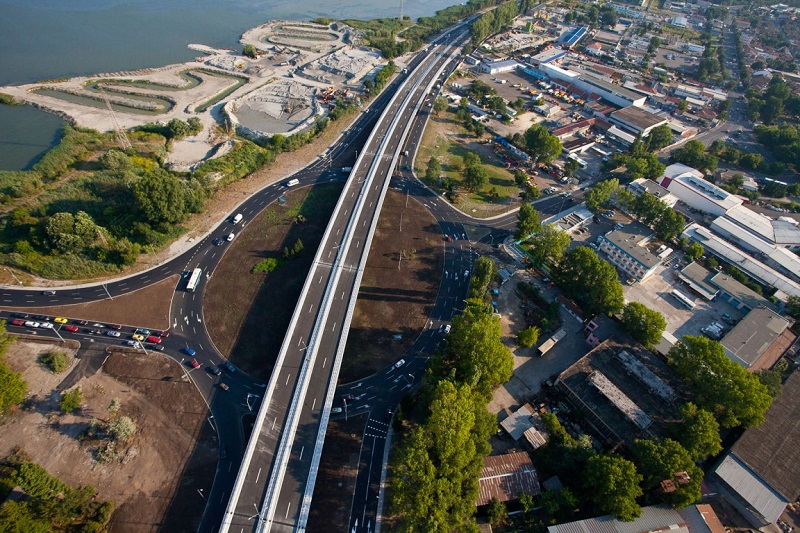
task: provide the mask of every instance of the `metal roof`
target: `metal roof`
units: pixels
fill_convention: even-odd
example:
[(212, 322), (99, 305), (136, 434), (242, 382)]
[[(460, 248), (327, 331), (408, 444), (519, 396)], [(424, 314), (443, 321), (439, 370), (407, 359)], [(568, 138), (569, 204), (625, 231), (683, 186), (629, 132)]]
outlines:
[(781, 336), (790, 325), (788, 321), (764, 306), (751, 311), (723, 338), (721, 342), (725, 349), (727, 355), (747, 368), (753, 366), (759, 359)]
[(538, 495), (541, 491), (536, 471), (527, 452), (516, 452), (503, 455), (484, 457), (484, 465), (479, 482), (480, 491), (476, 505), (480, 506), (488, 504), (495, 498), (502, 502), (518, 499), (521, 494), (525, 493), (534, 496)]
[(782, 513), (789, 501), (782, 497), (733, 453), (729, 453), (714, 472), (721, 479), (753, 508), (766, 519), (767, 523), (774, 523)]
[(699, 523), (697, 528), (690, 529), (686, 519), (677, 511), (666, 505), (643, 507), (640, 517), (633, 521), (629, 522), (620, 521), (612, 516), (605, 516), (556, 525), (548, 527), (548, 533), (639, 533), (660, 530), (667, 530), (671, 533), (711, 533), (708, 529), (704, 530)]
[(712, 300), (719, 294), (719, 288), (710, 283), (714, 275), (709, 271), (695, 262), (692, 262), (683, 269), (679, 271), (679, 277), (685, 281), (692, 289), (700, 294), (708, 300)]

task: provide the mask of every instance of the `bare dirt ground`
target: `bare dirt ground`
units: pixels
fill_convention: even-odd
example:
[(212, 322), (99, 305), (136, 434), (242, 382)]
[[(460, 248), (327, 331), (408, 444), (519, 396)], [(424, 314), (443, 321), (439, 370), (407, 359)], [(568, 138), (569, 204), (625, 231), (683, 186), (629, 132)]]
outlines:
[[(207, 476), (190, 480), (198, 486), (210, 490), (217, 454), (214, 442), (203, 441), (195, 448), (195, 441), (205, 421), (206, 407), (191, 383), (181, 380), (184, 374), (177, 363), (165, 357), (120, 352), (110, 355), (99, 372), (78, 382), (84, 394), (83, 407), (74, 414), (62, 414), (58, 407), (58, 394), (53, 390), (68, 372), (55, 376), (35, 363), (38, 356), (54, 347), (45, 343), (17, 341), (9, 349), (6, 360), (12, 370), (22, 371), (29, 384), (30, 393), (22, 409), (4, 419), (0, 440), (0, 455), (6, 456), (16, 447), (20, 447), (35, 461), (70, 485), (92, 485), (97, 489), (99, 498), (113, 501), (117, 509), (112, 518), (111, 531), (156, 531), (163, 527), (170, 531), (192, 531), (197, 527), (184, 521), (164, 522), (164, 515), (177, 490), (181, 472), (202, 461)], [(107, 407), (115, 397), (122, 401), (121, 415), (131, 416), (138, 428), (137, 434), (123, 450), (121, 461), (101, 463), (95, 459), (99, 443), (81, 439), (92, 420), (107, 421), (112, 416)]]
[[(383, 206), (359, 292), (339, 378), (341, 384), (366, 377), (399, 358), (413, 343), (425, 324), (433, 308), (442, 272), (444, 251), (441, 231), (435, 219), (422, 204), (410, 199), (406, 208), (406, 195), (390, 189)], [(399, 226), (402, 215), (402, 232)], [(395, 340), (396, 334), (403, 337)]]
[[(327, 184), (295, 190), (285, 196), (286, 203), (272, 206), (250, 222), (231, 245), (209, 282), (204, 299), (204, 311), (207, 329), (217, 348), (233, 362), (258, 379), (268, 380), (310, 266), (342, 187), (342, 184)], [(303, 251), (295, 257), (287, 260), (274, 272), (269, 274), (253, 274), (250, 269), (264, 258), (281, 258), (283, 249), (294, 245), (298, 238), (303, 242)], [(302, 215), (306, 222), (296, 222), (297, 215)]]
[(110, 299), (73, 305), (33, 308), (26, 308), (25, 312), (80, 319), (92, 321), (146, 327), (150, 329), (169, 329), (169, 316), (171, 300), (180, 276), (173, 276), (158, 283), (137, 291)]

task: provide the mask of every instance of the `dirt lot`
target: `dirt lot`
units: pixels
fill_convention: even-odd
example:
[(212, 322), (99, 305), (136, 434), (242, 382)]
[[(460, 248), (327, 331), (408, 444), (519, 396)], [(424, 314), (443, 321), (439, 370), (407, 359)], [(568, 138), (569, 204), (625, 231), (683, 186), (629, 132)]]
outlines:
[[(204, 312), (207, 329), (217, 348), (234, 363), (258, 379), (268, 380), (304, 282), (343, 184), (325, 184), (310, 188), (298, 189), (286, 195), (286, 204), (272, 206), (247, 225), (230, 247), (208, 283), (204, 298)], [(281, 258), (284, 247), (292, 247), (298, 239), (302, 240), (303, 252), (287, 261), (272, 274), (251, 273), (252, 267), (264, 258)], [(296, 222), (298, 215), (302, 215), (306, 222)]]
[[(425, 129), (423, 140), (415, 161), (415, 171), (418, 176), (424, 176), (428, 161), (435, 156), (442, 166), (442, 174), (458, 182), (461, 182), (461, 168), (463, 157), (468, 151), (480, 155), (481, 161), (489, 176), (489, 183), (483, 190), (473, 194), (460, 190), (456, 206), (464, 212), (481, 218), (494, 216), (505, 213), (519, 206), (519, 190), (514, 181), (513, 172), (506, 169), (503, 162), (493, 151), (493, 145), (484, 144), (464, 130), (452, 113), (444, 112), (439, 116), (432, 115)], [(438, 187), (437, 183), (425, 181), (429, 186)], [(498, 196), (492, 195), (493, 190)]]
[[(414, 342), (432, 310), (441, 276), (444, 252), (441, 231), (435, 220), (421, 204), (410, 200), (406, 209), (406, 197), (398, 191), (390, 190), (383, 206), (360, 289), (340, 374), (340, 383), (347, 383), (372, 374), (398, 358)], [(403, 218), (402, 231), (399, 231), (401, 214)], [(395, 340), (394, 335), (402, 335), (402, 340)], [(400, 260), (401, 252), (405, 256)]]
[(173, 276), (158, 283), (126, 295), (115, 298), (80, 304), (52, 307), (26, 308), (24, 312), (35, 313), (109, 323), (140, 326), (156, 330), (169, 328), (169, 313), (171, 301), (179, 276)]
[[(92, 485), (97, 489), (99, 498), (113, 501), (117, 509), (112, 519), (111, 531), (156, 531), (162, 528), (169, 531), (189, 531), (197, 528), (184, 520), (164, 520), (164, 514), (176, 494), (188, 494), (186, 487), (178, 487), (182, 471), (200, 470), (204, 476), (191, 478), (193, 492), (198, 486), (210, 490), (217, 453), (214, 443), (207, 440), (195, 448), (195, 440), (205, 423), (206, 407), (191, 384), (182, 380), (183, 372), (175, 362), (164, 357), (135, 354), (111, 354), (99, 372), (78, 382), (84, 394), (83, 408), (75, 414), (63, 415), (58, 408), (58, 394), (53, 390), (67, 373), (55, 376), (35, 363), (40, 354), (53, 349), (50, 344), (17, 340), (9, 349), (6, 360), (13, 370), (22, 372), (29, 385), (30, 393), (22, 409), (4, 419), (0, 440), (0, 455), (6, 456), (16, 447), (20, 447), (35, 461), (70, 485)], [(115, 397), (123, 403), (119, 414), (130, 416), (139, 428), (136, 436), (122, 451), (122, 460), (103, 464), (95, 459), (99, 442), (81, 439), (92, 420), (107, 421), (112, 416), (107, 407)]]

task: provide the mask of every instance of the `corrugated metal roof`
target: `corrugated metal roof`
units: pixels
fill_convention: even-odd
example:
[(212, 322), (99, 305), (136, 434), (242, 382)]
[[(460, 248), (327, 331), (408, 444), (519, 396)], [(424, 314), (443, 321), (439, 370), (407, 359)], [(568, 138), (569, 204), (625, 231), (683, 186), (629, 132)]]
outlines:
[(635, 520), (630, 522), (621, 521), (611, 516), (605, 516), (552, 526), (548, 527), (548, 533), (640, 533), (650, 531), (667, 529), (672, 533), (708, 533), (708, 529), (703, 527), (701, 520), (698, 524), (698, 529), (690, 529), (686, 521), (679, 512), (666, 505), (643, 507), (641, 516)]
[(517, 452), (508, 454), (484, 458), (484, 465), (479, 482), (479, 494), (476, 505), (481, 506), (489, 503), (495, 498), (502, 502), (518, 499), (521, 494), (526, 493), (536, 497), (541, 491), (535, 468), (526, 452)]
[(715, 471), (717, 475), (764, 517), (769, 524), (777, 520), (789, 502), (783, 498), (760, 477), (733, 453), (729, 453)]

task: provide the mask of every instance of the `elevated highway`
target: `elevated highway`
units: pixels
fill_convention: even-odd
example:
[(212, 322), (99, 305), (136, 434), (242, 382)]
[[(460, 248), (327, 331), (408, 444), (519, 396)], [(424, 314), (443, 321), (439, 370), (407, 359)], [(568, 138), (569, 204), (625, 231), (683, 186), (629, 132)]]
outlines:
[(399, 162), (405, 163), (401, 150), (417, 112), (432, 103), (431, 91), (443, 75), (448, 76), (467, 35), (463, 24), (431, 44), (400, 86), (377, 123), (354, 166), (321, 243), (297, 304), (263, 400), (219, 531), (304, 531), (309, 509), (342, 356), (357, 295), (379, 213), (395, 167)]

